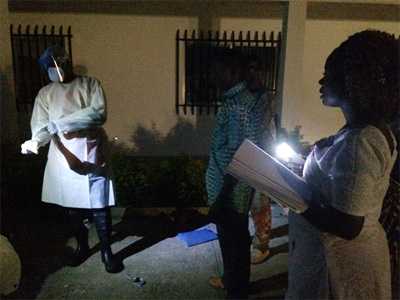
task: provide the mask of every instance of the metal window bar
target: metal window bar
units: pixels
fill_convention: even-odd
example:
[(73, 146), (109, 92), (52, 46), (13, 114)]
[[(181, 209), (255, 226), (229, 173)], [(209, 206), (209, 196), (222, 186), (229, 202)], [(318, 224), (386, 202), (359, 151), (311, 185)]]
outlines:
[[(261, 34), (257, 31), (252, 34), (249, 30), (245, 34), (240, 30), (238, 34), (233, 31), (228, 34), (225, 30), (221, 35), (219, 31), (208, 31), (206, 35), (203, 31), (192, 31), (190, 35), (187, 30), (181, 31), (177, 29), (176, 36), (176, 74), (175, 97), (176, 113), (193, 114), (197, 111), (200, 115), (204, 112), (208, 114), (212, 112), (216, 113), (220, 104), (219, 100), (222, 93), (215, 84), (211, 70), (211, 59), (219, 48), (223, 47), (236, 48), (241, 50), (245, 55), (255, 55), (260, 58), (262, 63), (265, 81), (266, 91), (276, 94), (279, 69), (279, 63), (281, 47), (281, 33), (279, 32), (277, 36), (271, 31), (268, 39), (265, 31)], [(184, 74), (181, 74), (182, 69)]]
[(12, 53), (13, 68), (14, 74), (14, 87), (17, 111), (29, 112), (33, 109), (34, 100), (39, 90), (44, 86), (49, 83), (47, 76), (40, 69), (38, 62), (38, 58), (48, 46), (57, 44), (66, 49), (72, 63), (72, 42), (71, 25), (65, 34), (61, 25), (56, 32), (56, 26), (52, 25), (48, 33), (47, 26), (43, 26), (40, 33), (38, 24), (34, 26), (33, 31), (31, 25), (27, 25), (23, 31), (22, 25), (15, 26), (10, 24), (10, 34)]

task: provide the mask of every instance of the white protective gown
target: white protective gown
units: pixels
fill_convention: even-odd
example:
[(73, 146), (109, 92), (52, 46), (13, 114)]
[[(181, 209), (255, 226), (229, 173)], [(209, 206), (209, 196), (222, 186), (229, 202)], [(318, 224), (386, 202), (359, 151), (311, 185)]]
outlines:
[[(106, 107), (104, 94), (100, 84), (97, 80), (89, 77), (78, 77), (69, 83), (51, 83), (40, 90), (35, 101), (31, 122), (32, 140), (37, 142), (39, 147), (47, 144), (52, 138), (48, 129), (49, 124), (57, 128), (61, 141), (67, 149), (82, 161), (95, 163), (98, 155), (98, 146), (105, 138), (105, 134), (95, 138), (82, 137), (69, 139), (64, 139), (63, 132), (72, 132), (93, 127), (99, 127), (106, 121)], [(42, 201), (72, 208), (103, 208), (115, 204), (113, 185), (109, 175), (100, 176), (92, 174), (81, 175), (71, 170), (65, 158), (52, 141), (51, 141), (44, 176), (42, 195)]]

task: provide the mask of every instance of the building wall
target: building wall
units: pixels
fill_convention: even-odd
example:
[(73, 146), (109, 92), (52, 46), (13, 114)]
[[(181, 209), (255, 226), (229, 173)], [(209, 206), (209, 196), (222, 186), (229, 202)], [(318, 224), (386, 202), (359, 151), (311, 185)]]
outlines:
[[(213, 125), (214, 116), (177, 116), (175, 112), (175, 34), (177, 29), (198, 29), (199, 19), (195, 16), (175, 16), (90, 13), (38, 13), (10, 12), (8, 21), (13, 24), (50, 25), (71, 25), (73, 34), (73, 50), (74, 62), (81, 74), (88, 74), (101, 80), (108, 99), (108, 121), (105, 127), (110, 138), (118, 137), (121, 142), (132, 145), (132, 135), (139, 154), (175, 154), (181, 152), (196, 154), (207, 154), (210, 136)], [(304, 80), (304, 103), (292, 103), (290, 110), (285, 118), (290, 120), (290, 124), (301, 125), (305, 140), (312, 142), (321, 137), (334, 132), (342, 125), (343, 120), (339, 112), (322, 106), (320, 102), (318, 81), (323, 71), (324, 61), (329, 53), (350, 34), (366, 28), (374, 28), (400, 34), (399, 22), (341, 20), (327, 19), (318, 19), (314, 17), (306, 22), (303, 76)], [(214, 29), (242, 31), (281, 31), (282, 21), (279, 9), (263, 18), (260, 12), (254, 17), (240, 17), (240, 6), (234, 8), (231, 4), (228, 16), (224, 16), (224, 7), (219, 7), (214, 16), (219, 21), (207, 23), (216, 24)], [(11, 58), (6, 58), (5, 69), (11, 70)], [(246, 11), (247, 16), (255, 12)], [(295, 99), (287, 99), (284, 101), (295, 101)]]
[(166, 134), (177, 121), (174, 104), (175, 70), (175, 33), (178, 28), (197, 29), (197, 20), (189, 17), (156, 17), (120, 16), (92, 14), (50, 14), (28, 13), (10, 14), (10, 22), (14, 24), (63, 25), (71, 25), (73, 36), (72, 45), (74, 64), (78, 73), (92, 76), (100, 80), (104, 88), (108, 104), (108, 120), (105, 127), (110, 137), (118, 137), (120, 141), (129, 142), (131, 136), (138, 125), (148, 128), (156, 127), (162, 134)]
[(268, 33), (272, 31), (276, 34), (282, 30), (282, 20), (278, 18), (270, 19), (245, 18), (244, 18), (221, 17), (220, 22), (220, 30), (234, 31), (237, 32), (242, 31), (245, 33), (248, 31), (257, 31), (261, 32), (265, 31)]
[[(204, 117), (176, 115), (175, 110), (175, 35), (177, 29), (198, 29), (198, 17), (150, 16), (61, 13), (52, 14), (32, 13), (10, 13), (10, 23), (28, 25), (71, 25), (73, 36), (72, 44), (74, 64), (78, 73), (94, 76), (101, 81), (107, 97), (108, 105), (108, 120), (105, 127), (109, 136), (129, 145), (133, 145), (131, 136), (135, 135), (136, 145), (140, 154), (167, 154), (185, 152), (196, 154), (206, 154), (208, 150), (209, 137), (212, 128), (214, 116)], [(221, 18), (220, 30), (280, 30), (279, 20), (244, 19), (234, 18)], [(158, 143), (159, 147), (153, 147), (159, 139), (168, 141)]]
[(0, 111), (1, 131), (0, 142), (6, 144), (14, 144), (17, 134), (17, 116), (15, 103), (13, 99), (12, 71), (11, 56), (11, 50), (9, 34), (9, 13), (6, 1), (0, 1), (0, 38), (1, 44), (0, 67), (0, 104), (1, 106)]

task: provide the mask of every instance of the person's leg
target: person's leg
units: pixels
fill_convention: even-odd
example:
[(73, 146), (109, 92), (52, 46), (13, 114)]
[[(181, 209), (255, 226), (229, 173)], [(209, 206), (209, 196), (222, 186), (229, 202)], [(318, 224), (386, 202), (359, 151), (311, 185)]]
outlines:
[(226, 223), (218, 222), (216, 225), (218, 235), (218, 239), (220, 247), (223, 264), (223, 273), (221, 277), (210, 277), (210, 284), (217, 288), (225, 288), (224, 279), (226, 273), (229, 272), (230, 267), (232, 266), (231, 243), (229, 235), (229, 227)]
[(272, 218), (271, 215), (271, 207), (269, 198), (263, 195), (261, 195), (259, 202), (257, 206), (253, 206), (251, 210), (251, 215), (254, 223), (255, 229), (255, 236), (252, 243), (252, 248), (253, 248), (251, 260), (252, 264), (257, 264), (262, 262), (268, 257), (269, 253), (269, 243), (270, 239)]
[(234, 280), (232, 286), (228, 291), (228, 298), (237, 299), (243, 298), (243, 299), (248, 297), (249, 282), (250, 276), (250, 246), (251, 242), (250, 235), (248, 229), (248, 215), (240, 214), (235, 214), (235, 224), (234, 228), (232, 232), (232, 238), (234, 239), (235, 243), (234, 249), (237, 249), (233, 253), (233, 258), (235, 274)]
[(248, 215), (240, 214), (232, 210), (227, 210), (224, 214), (224, 220), (217, 226), (224, 267), (223, 281), (227, 292), (227, 299), (243, 299), (247, 298), (250, 273), (250, 236), (248, 230)]
[(89, 255), (88, 234), (88, 230), (83, 222), (87, 214), (87, 211), (82, 209), (68, 209), (69, 221), (70, 227), (73, 235), (76, 239), (77, 243), (77, 247), (70, 256), (68, 260), (67, 264), (71, 266), (78, 266), (86, 260)]
[(100, 243), (101, 251), (101, 259), (105, 266), (106, 271), (110, 273), (115, 273), (119, 272), (123, 270), (123, 266), (122, 262), (115, 257), (112, 253), (111, 248), (111, 218), (110, 209), (108, 207), (101, 209), (92, 209), (93, 218)]
[(391, 276), (392, 290), (392, 298), (395, 299), (400, 299), (400, 233), (399, 231), (397, 238), (397, 240), (392, 239), (389, 243), (390, 250), (391, 270), (392, 278)]

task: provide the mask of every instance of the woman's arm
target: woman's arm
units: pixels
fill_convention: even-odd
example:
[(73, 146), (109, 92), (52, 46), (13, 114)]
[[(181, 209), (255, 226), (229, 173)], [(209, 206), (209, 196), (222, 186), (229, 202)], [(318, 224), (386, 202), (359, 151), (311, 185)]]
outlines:
[(93, 127), (98, 127), (104, 124), (106, 120), (106, 103), (104, 93), (100, 84), (98, 81), (92, 78), (89, 78), (86, 88), (88, 89), (87, 93), (88, 97), (88, 101), (89, 105), (82, 109), (56, 120), (52, 120), (49, 124), (49, 130), (51, 133), (64, 132), (72, 132)]
[(39, 148), (45, 145), (51, 140), (51, 136), (47, 128), (49, 120), (49, 109), (46, 97), (42, 95), (42, 91), (41, 90), (36, 98), (32, 114), (31, 121), (32, 140), (37, 142)]
[(309, 222), (323, 232), (327, 232), (331, 234), (335, 235), (344, 239), (351, 240), (357, 237), (360, 233), (363, 227), (364, 221), (364, 216), (355, 216), (348, 214), (342, 212), (330, 206), (326, 206), (311, 204), (305, 212), (301, 214)]

